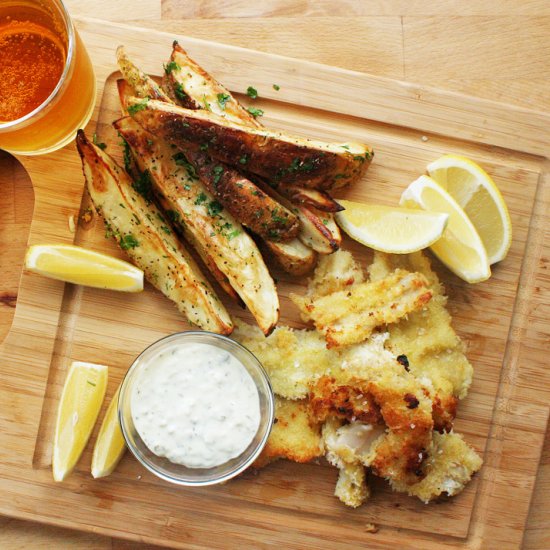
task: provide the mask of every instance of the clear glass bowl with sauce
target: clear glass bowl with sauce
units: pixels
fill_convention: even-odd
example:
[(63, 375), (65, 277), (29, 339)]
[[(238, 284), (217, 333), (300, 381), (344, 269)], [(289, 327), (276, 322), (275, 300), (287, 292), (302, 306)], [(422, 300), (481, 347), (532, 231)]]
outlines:
[[(214, 333), (199, 331), (189, 331), (171, 335), (157, 341), (147, 348), (137, 357), (124, 378), (119, 395), (118, 410), (120, 425), (128, 447), (141, 464), (158, 477), (173, 483), (190, 486), (203, 486), (224, 482), (234, 477), (249, 467), (260, 454), (269, 436), (274, 418), (274, 395), (268, 377), (261, 364), (251, 352), (238, 343), (226, 337)], [(245, 368), (245, 382), (249, 383), (251, 379), (256, 390), (259, 404), (259, 421), (256, 416), (258, 426), (250, 442), (242, 452), (220, 464), (208, 467), (201, 467), (196, 464), (192, 467), (177, 463), (155, 453), (149, 448), (144, 439), (148, 435), (144, 430), (144, 425), (137, 413), (142, 413), (144, 400), (140, 397), (136, 399), (137, 392), (144, 383), (152, 380), (157, 368), (174, 368), (174, 364), (163, 367), (158, 358), (168, 355), (180, 353), (182, 369), (186, 369), (186, 355), (179, 352), (187, 347), (190, 352), (197, 351), (197, 344), (204, 344), (217, 348), (224, 357), (228, 353)], [(142, 435), (136, 426), (136, 420), (141, 423)], [(230, 430), (218, 435), (227, 437)], [(210, 364), (210, 376), (215, 371)], [(219, 388), (223, 387), (223, 381), (218, 381)], [(168, 391), (173, 394), (172, 382)], [(163, 391), (159, 388), (156, 394)], [(153, 418), (155, 413), (149, 413)]]

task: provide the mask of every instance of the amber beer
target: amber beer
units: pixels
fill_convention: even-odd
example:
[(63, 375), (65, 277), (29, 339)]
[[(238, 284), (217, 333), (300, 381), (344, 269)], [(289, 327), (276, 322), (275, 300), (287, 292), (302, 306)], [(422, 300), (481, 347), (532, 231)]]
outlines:
[(64, 146), (74, 138), (78, 128), (85, 126), (92, 114), (95, 98), (95, 78), (89, 57), (75, 29), (61, 0), (0, 0), (0, 148), (16, 154), (33, 155), (50, 152)]

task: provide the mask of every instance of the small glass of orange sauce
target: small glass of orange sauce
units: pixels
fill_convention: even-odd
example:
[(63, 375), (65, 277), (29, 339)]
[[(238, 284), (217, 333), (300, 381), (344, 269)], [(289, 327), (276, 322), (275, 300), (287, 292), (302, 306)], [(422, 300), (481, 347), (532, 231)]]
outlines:
[(58, 0), (1, 0), (0, 5), (0, 148), (19, 155), (35, 155), (47, 153), (59, 149), (73, 140), (78, 129), (85, 126), (92, 114), (96, 95), (96, 81), (90, 59), (62, 1)]

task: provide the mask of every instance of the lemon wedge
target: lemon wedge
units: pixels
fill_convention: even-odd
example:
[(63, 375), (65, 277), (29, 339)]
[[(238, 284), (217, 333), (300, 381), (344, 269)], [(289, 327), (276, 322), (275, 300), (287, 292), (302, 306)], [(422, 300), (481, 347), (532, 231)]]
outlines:
[(125, 261), (75, 245), (54, 244), (56, 245), (34, 245), (29, 247), (25, 259), (25, 266), (29, 271), (67, 282), (100, 288), (130, 292), (138, 292), (143, 290), (143, 271)]
[(113, 472), (124, 453), (126, 449), (125, 441), (118, 420), (118, 399), (120, 387), (117, 390), (110, 403), (102, 423), (94, 448), (91, 469), (92, 477), (97, 478), (104, 477), (109, 475)]
[(492, 179), (479, 165), (463, 156), (448, 154), (429, 164), (427, 168), (429, 175), (451, 195), (467, 214), (480, 236), (487, 251), (489, 263), (493, 264), (504, 259), (510, 247), (512, 238), (512, 229), (510, 216), (504, 200), (498, 188)]
[(470, 283), (480, 282), (489, 278), (491, 273), (488, 257), (482, 241), (474, 226), (464, 211), (452, 197), (439, 185), (431, 178), (427, 176), (421, 176), (411, 184), (401, 195), (400, 205), (407, 207), (439, 212), (446, 212), (449, 216), (448, 225), (441, 238), (430, 247), (433, 252), (451, 271), (464, 280)]
[(431, 245), (441, 237), (447, 225), (448, 214), (373, 204), (359, 203), (340, 199), (338, 202), (346, 209), (336, 214), (336, 220), (341, 228), (351, 237), (362, 244), (376, 250), (391, 253), (402, 254), (414, 252), (425, 248)]
[(59, 406), (54, 439), (52, 464), (54, 481), (63, 481), (72, 472), (84, 449), (95, 424), (103, 401), (107, 384), (108, 370), (107, 366), (81, 362), (73, 362), (69, 370), (63, 389)]

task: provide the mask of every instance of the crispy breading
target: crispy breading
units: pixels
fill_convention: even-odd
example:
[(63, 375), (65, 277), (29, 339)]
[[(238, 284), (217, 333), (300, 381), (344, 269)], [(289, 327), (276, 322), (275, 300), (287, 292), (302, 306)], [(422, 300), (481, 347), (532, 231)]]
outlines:
[(321, 435), (321, 425), (313, 419), (310, 413), (307, 400), (289, 400), (276, 396), (275, 401), (275, 421), (267, 443), (258, 459), (254, 462), (254, 467), (260, 468), (277, 459), (283, 458), (302, 463), (307, 462), (323, 455), (324, 451)]
[(325, 374), (330, 373), (332, 368), (338, 365), (339, 360), (336, 353), (326, 349), (325, 342), (322, 336), (315, 331), (305, 330), (295, 330), (289, 327), (281, 326), (276, 328), (272, 334), (267, 338), (256, 328), (242, 322), (238, 322), (232, 337), (249, 349), (260, 361), (268, 373), (275, 393), (283, 397), (291, 399), (299, 399), (307, 397), (310, 384)]
[[(371, 412), (368, 402), (373, 401), (388, 429), (387, 433), (376, 441), (365, 454), (360, 455), (361, 462), (372, 469), (375, 474), (388, 479), (410, 484), (415, 483), (423, 476), (423, 463), (427, 449), (431, 446), (433, 424), (431, 400), (426, 396), (422, 387), (414, 377), (403, 369), (397, 361), (369, 362), (368, 357), (373, 352), (371, 348), (366, 355), (362, 349), (351, 349), (342, 356), (348, 364), (346, 368), (335, 374), (336, 382), (325, 387), (319, 384), (314, 388), (312, 400), (323, 398), (320, 388), (329, 390), (329, 395), (338, 394), (338, 385), (355, 387), (365, 398), (367, 412)], [(367, 414), (363, 417), (373, 422), (378, 419), (377, 415)], [(352, 348), (369, 347), (369, 342)], [(352, 411), (351, 421), (358, 418)]]
[(319, 261), (312, 278), (308, 281), (307, 297), (321, 297), (343, 290), (352, 285), (363, 282), (365, 278), (363, 271), (357, 263), (350, 252), (341, 250), (327, 256), (323, 256)]
[(370, 489), (367, 483), (365, 468), (357, 456), (361, 453), (362, 447), (368, 446), (378, 437), (384, 433), (384, 428), (380, 426), (375, 426), (358, 422), (350, 424), (344, 424), (342, 420), (330, 416), (324, 424), (322, 429), (323, 443), (325, 447), (328, 462), (339, 469), (339, 475), (334, 494), (345, 504), (352, 507), (356, 507), (365, 502), (370, 495)]
[(360, 464), (346, 464), (341, 468), (339, 468), (339, 474), (334, 493), (345, 505), (355, 508), (364, 503), (370, 495), (370, 489), (366, 481), (366, 472), (364, 467)]
[(432, 293), (428, 288), (428, 280), (421, 274), (398, 269), (377, 282), (366, 282), (352, 285), (346, 290), (342, 290), (319, 298), (290, 295), (291, 300), (300, 308), (304, 320), (313, 322), (318, 331), (324, 334), (328, 347), (356, 344), (367, 339), (378, 326), (396, 322), (410, 313), (421, 308), (431, 299)]
[(357, 385), (337, 385), (334, 377), (323, 376), (313, 385), (310, 397), (310, 402), (312, 413), (317, 420), (322, 422), (329, 418), (338, 418), (350, 421), (357, 420), (363, 422), (377, 424), (383, 422), (379, 407), (370, 393)]
[(444, 494), (452, 496), (461, 492), (472, 477), (481, 467), (483, 460), (463, 439), (461, 435), (454, 433), (439, 434), (435, 431), (433, 439), (433, 444), (429, 457), (426, 461), (426, 475), (423, 480), (413, 485), (405, 485), (395, 482), (391, 482), (392, 488), (397, 491), (404, 492), (417, 497), (426, 503)]
[(447, 300), (442, 287), (426, 256), (420, 252), (401, 256), (384, 254), (376, 252), (370, 270), (371, 280), (381, 280), (398, 267), (418, 271), (424, 275), (429, 282), (433, 297), (425, 307), (397, 323), (388, 327), (389, 337), (387, 345), (396, 355), (406, 355), (410, 371), (433, 393), (435, 426), (441, 430), (450, 430), (456, 412), (457, 400), (465, 397), (472, 380), (473, 368), (464, 354), (464, 345), (451, 326), (451, 317), (445, 307)]

